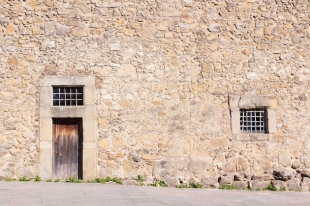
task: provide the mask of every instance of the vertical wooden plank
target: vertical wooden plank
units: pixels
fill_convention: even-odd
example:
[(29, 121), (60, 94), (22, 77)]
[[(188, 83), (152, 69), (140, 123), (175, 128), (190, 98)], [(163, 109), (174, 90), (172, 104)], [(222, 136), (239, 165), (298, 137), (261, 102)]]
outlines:
[(60, 152), (61, 138), (60, 140), (61, 136), (59, 133), (60, 131), (59, 125), (57, 125), (57, 129), (56, 144), (57, 142), (56, 147), (57, 149), (56, 150), (57, 154), (56, 152), (56, 163), (57, 161), (56, 170), (57, 174), (56, 178), (60, 178), (58, 179), (62, 178), (60, 176), (60, 164), (61, 166), (60, 157), (61, 153)]
[(78, 137), (78, 125), (76, 121), (74, 125), (71, 125), (70, 143), (70, 161), (71, 175), (77, 178), (78, 178)]
[(66, 124), (66, 141), (65, 139), (66, 143), (65, 147), (66, 149), (66, 158), (65, 162), (66, 172), (67, 173), (66, 176), (71, 177), (71, 173), (70, 160), (70, 146), (71, 148), (70, 141), (70, 132), (71, 122), (69, 122), (67, 126)]
[(56, 128), (57, 126), (55, 122), (57, 120), (53, 119), (53, 124), (52, 129), (53, 133), (52, 137), (53, 135), (52, 142), (52, 151), (53, 153), (52, 158), (54, 159), (52, 159), (53, 177), (55, 178), (57, 175), (57, 164), (58, 166), (57, 157), (57, 141), (56, 134), (57, 136)]
[(81, 150), (78, 149), (82, 142), (79, 140), (82, 129), (80, 124), (82, 123), (81, 119), (75, 118), (60, 118), (58, 119), (53, 119), (53, 178), (65, 179), (70, 177), (74, 177), (79, 178), (80, 176), (81, 166), (80, 162), (81, 154)]
[(72, 148), (71, 141), (72, 125), (71, 121), (69, 126), (68, 124), (67, 133), (68, 131), (67, 137), (67, 141), (68, 141), (67, 145), (68, 155), (67, 165), (68, 169), (68, 175), (71, 177), (73, 177), (72, 174), (71, 157)]
[(61, 154), (62, 154), (61, 157), (61, 165), (62, 175), (62, 179), (64, 179), (68, 178), (67, 163), (68, 165), (67, 160), (67, 154), (68, 156), (67, 151), (67, 125), (62, 125), (62, 130), (63, 134), (62, 137)]
[(60, 179), (65, 179), (65, 164), (64, 166), (65, 162), (64, 159), (66, 154), (65, 147), (65, 134), (66, 136), (65, 131), (66, 131), (65, 129), (65, 125), (61, 124), (60, 126), (60, 130), (59, 141), (60, 139), (59, 150), (60, 153), (59, 157), (60, 161), (59, 162), (59, 173)]
[(52, 168), (53, 178), (55, 175), (56, 162), (55, 159), (55, 123), (53, 118), (52, 123), (53, 121), (52, 128), (52, 133), (53, 131), (52, 138)]
[(70, 122), (67, 129), (68, 129), (67, 132), (68, 132), (67, 137), (67, 142), (68, 140), (67, 146), (68, 154), (68, 158), (67, 162), (68, 172), (71, 178), (72, 177), (74, 176), (72, 174), (73, 170), (71, 161), (72, 145), (71, 139), (72, 133), (72, 121), (70, 121)]
[(64, 154), (63, 147), (63, 143), (64, 145), (63, 138), (64, 134), (63, 133), (63, 125), (59, 125), (59, 133), (58, 137), (59, 145), (58, 144), (59, 150), (59, 156), (58, 154), (59, 162), (58, 170), (59, 172), (59, 178), (62, 179), (63, 179), (63, 152)]
[(54, 122), (53, 127), (53, 161), (53, 179), (60, 178), (59, 174), (60, 160), (60, 153), (59, 148), (61, 144), (59, 136), (60, 129), (59, 126), (57, 118), (52, 121)]
[(62, 144), (61, 141), (60, 136), (61, 138), (61, 133), (60, 135), (61, 130), (58, 119), (57, 121), (56, 132), (56, 140), (57, 144), (56, 145), (57, 151), (56, 155), (57, 161), (57, 169), (56, 167), (57, 177), (55, 177), (60, 179), (61, 178), (60, 173), (61, 175), (60, 171), (61, 173), (60, 168), (61, 163), (60, 160), (60, 154), (61, 156), (60, 149), (60, 145)]

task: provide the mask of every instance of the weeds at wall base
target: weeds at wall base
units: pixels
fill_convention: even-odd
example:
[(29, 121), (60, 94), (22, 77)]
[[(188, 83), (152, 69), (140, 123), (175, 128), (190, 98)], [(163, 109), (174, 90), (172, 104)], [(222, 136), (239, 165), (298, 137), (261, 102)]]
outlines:
[(97, 178), (93, 180), (87, 180), (86, 183), (100, 183), (104, 184), (108, 182), (115, 182), (116, 184), (120, 184), (122, 183), (122, 179), (120, 178), (114, 177), (116, 178), (112, 178), (108, 176), (109, 177), (103, 178)]
[(148, 185), (150, 186), (159, 187), (168, 187), (168, 186), (165, 182), (160, 180), (157, 180), (152, 183)]
[(225, 185), (221, 185), (219, 189), (231, 190), (236, 189), (233, 185), (229, 185), (227, 184)]
[(273, 191), (277, 191), (278, 190), (274, 185), (270, 183), (266, 189), (269, 190)]
[(6, 182), (10, 182), (14, 181), (14, 179), (9, 177), (6, 177), (5, 180)]
[(203, 185), (202, 185), (198, 183), (193, 183), (193, 182), (188, 184), (186, 183), (187, 184), (177, 185), (176, 188), (203, 188)]
[(34, 179), (34, 182), (41, 182), (41, 178), (38, 176), (37, 175)]
[(23, 176), (24, 177), (20, 177), (19, 180), (20, 181), (24, 182), (28, 182), (30, 180), (28, 179), (27, 178)]
[(135, 180), (137, 181), (137, 184), (135, 185), (140, 186), (144, 186), (145, 184), (144, 183), (145, 179), (142, 177), (143, 176), (139, 174)]
[(145, 179), (139, 174), (137, 177), (136, 181), (141, 182), (145, 181)]
[(81, 183), (82, 181), (78, 179), (77, 179), (74, 177), (70, 177), (66, 179), (65, 178), (64, 182), (75, 183)]
[[(116, 177), (112, 178), (108, 176), (109, 177), (103, 178), (97, 178), (92, 180), (88, 180), (86, 181), (80, 180), (74, 177), (70, 177), (64, 180), (57, 179), (51, 180), (53, 179), (47, 179), (46, 182), (57, 182), (78, 183), (100, 183), (104, 184), (106, 183), (113, 182), (117, 184), (122, 184), (122, 179)], [(271, 182), (266, 188), (254, 189), (250, 187), (249, 183), (248, 186), (245, 190), (252, 191), (259, 191), (263, 190), (276, 191), (287, 191), (287, 189), (285, 186), (278, 188), (274, 185)], [(198, 183), (191, 182), (191, 183), (176, 185), (176, 188), (203, 188), (203, 185), (202, 185)], [(152, 183), (147, 185), (148, 186), (161, 187), (168, 187), (168, 186), (164, 181), (160, 180), (156, 180)], [(17, 180), (10, 177), (6, 177), (5, 180), (7, 182), (19, 181), (22, 182), (27, 182), (31, 180), (24, 176), (22, 177), (21, 177)], [(133, 179), (137, 181), (137, 186), (146, 186), (145, 182), (144, 184), (145, 179), (140, 175), (138, 175), (136, 179)], [(227, 185), (222, 185), (218, 188), (221, 189), (226, 190), (230, 190), (239, 189), (230, 184), (225, 184)], [(42, 182), (41, 177), (37, 176), (32, 179), (35, 182)], [(310, 193), (310, 188), (309, 191)]]

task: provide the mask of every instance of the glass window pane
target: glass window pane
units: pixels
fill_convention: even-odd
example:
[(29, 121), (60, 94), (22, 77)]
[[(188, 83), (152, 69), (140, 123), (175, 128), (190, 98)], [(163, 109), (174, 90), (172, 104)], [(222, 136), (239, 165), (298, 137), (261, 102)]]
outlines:
[(83, 94), (77, 94), (77, 99), (83, 99)]
[(53, 100), (53, 106), (59, 106), (59, 100)]
[(77, 100), (78, 105), (81, 105), (79, 106), (83, 105), (83, 100)]
[(59, 94), (53, 94), (53, 99), (59, 99)]
[(77, 93), (83, 93), (83, 88), (82, 87), (78, 87), (77, 89)]

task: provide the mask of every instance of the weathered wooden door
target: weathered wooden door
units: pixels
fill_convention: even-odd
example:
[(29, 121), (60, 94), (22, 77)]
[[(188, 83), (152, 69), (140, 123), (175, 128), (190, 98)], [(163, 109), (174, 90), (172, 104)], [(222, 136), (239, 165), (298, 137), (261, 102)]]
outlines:
[(73, 177), (82, 179), (82, 118), (54, 118), (53, 121), (53, 178), (66, 179), (70, 177)]

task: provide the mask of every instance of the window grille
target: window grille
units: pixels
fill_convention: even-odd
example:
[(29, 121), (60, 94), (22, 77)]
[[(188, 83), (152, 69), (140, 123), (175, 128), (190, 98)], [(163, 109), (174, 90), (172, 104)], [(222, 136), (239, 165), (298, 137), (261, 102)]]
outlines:
[(83, 87), (53, 87), (53, 106), (82, 106), (83, 104)]
[(267, 126), (266, 117), (266, 113), (267, 113), (265, 109), (240, 109), (240, 129), (242, 133), (267, 133), (267, 131), (266, 124)]

